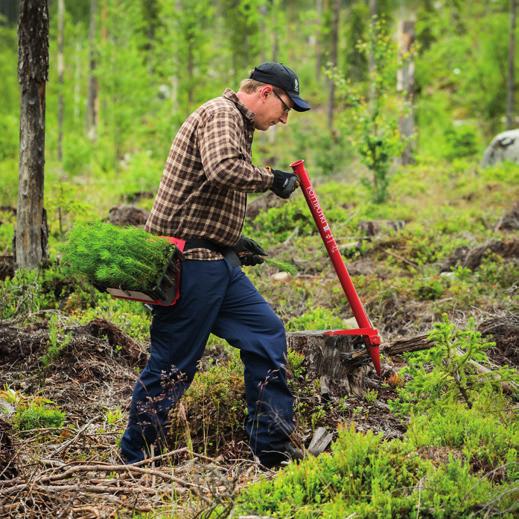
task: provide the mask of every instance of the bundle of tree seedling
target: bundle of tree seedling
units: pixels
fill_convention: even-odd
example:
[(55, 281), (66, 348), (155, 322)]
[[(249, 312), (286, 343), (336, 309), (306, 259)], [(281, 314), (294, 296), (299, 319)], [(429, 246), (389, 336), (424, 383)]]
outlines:
[(137, 291), (147, 293), (159, 299), (164, 297), (164, 280), (168, 285), (175, 284), (175, 275), (179, 267), (178, 260), (181, 254), (176, 247), (165, 238), (155, 236), (141, 229), (129, 227), (118, 227), (104, 222), (77, 226), (71, 231), (69, 239), (63, 251), (63, 265), (68, 273), (85, 275), (97, 288), (104, 289), (111, 287), (129, 291)]

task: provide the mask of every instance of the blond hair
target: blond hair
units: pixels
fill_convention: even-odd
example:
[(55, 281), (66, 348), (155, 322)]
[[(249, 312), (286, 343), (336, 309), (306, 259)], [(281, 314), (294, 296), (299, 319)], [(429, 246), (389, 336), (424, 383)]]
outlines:
[[(245, 93), (250, 94), (254, 93), (260, 88), (268, 84), (269, 83), (262, 82), (252, 79), (245, 79), (241, 81), (239, 90)], [(270, 85), (277, 94), (282, 94), (284, 91), (278, 87), (273, 85)]]

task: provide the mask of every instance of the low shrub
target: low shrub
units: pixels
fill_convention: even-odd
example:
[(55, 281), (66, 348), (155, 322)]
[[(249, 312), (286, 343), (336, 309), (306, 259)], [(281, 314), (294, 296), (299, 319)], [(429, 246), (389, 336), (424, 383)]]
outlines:
[(171, 418), (170, 438), (174, 447), (186, 445), (195, 451), (208, 455), (214, 455), (220, 452), (222, 447), (238, 439), (244, 439), (243, 426), (246, 406), (244, 396), (243, 369), (239, 360), (231, 358), (228, 362), (211, 365), (204, 371), (199, 372), (191, 385), (172, 413)]
[[(408, 427), (407, 435), (410, 443), (417, 448), (445, 447), (454, 449), (460, 452), (464, 461), (476, 471), (484, 475), (489, 474), (492, 479), (505, 479), (512, 482), (519, 472), (519, 465), (517, 461), (517, 454), (519, 450), (519, 425), (511, 418), (502, 418), (497, 413), (493, 414), (476, 409), (468, 409), (455, 403), (437, 408), (434, 408), (423, 414), (413, 416)], [(491, 395), (496, 407), (500, 407), (496, 401), (496, 395)]]
[(513, 495), (507, 492), (509, 487), (505, 485), (494, 485), (488, 480), (471, 473), (470, 465), (463, 461), (452, 458), (439, 466), (420, 457), (408, 442), (396, 440), (384, 443), (381, 437), (370, 432), (363, 434), (358, 432), (352, 427), (340, 429), (338, 439), (333, 445), (331, 454), (326, 453), (316, 457), (308, 457), (298, 464), (291, 463), (271, 480), (263, 479), (245, 489), (238, 498), (234, 513), (265, 515), (275, 518), (330, 518), (344, 517), (373, 518), (413, 517), (418, 516), (437, 518), (464, 517), (475, 517), (484, 505), (496, 510), (506, 511), (513, 502)]
[(471, 361), (483, 362), (487, 360), (485, 350), (491, 347), (494, 343), (484, 340), (477, 330), (473, 320), (469, 321), (465, 329), (459, 329), (445, 317), (442, 321), (435, 324), (429, 335), (435, 346), (426, 350), (409, 354), (405, 357), (409, 364), (401, 372), (411, 378), (403, 388), (399, 389), (397, 400), (391, 402), (392, 411), (402, 415), (408, 415), (411, 410), (422, 411), (435, 407), (443, 403), (462, 401), (470, 408), (480, 392), (497, 372), (492, 372), (486, 377), (477, 371)]
[(49, 343), (46, 353), (40, 359), (43, 366), (46, 367), (59, 357), (62, 351), (65, 350), (72, 340), (72, 333), (64, 333), (58, 314), (51, 315), (48, 325)]
[(0, 319), (8, 319), (17, 316), (34, 313), (44, 309), (63, 309), (70, 310), (94, 307), (99, 296), (91, 285), (87, 283), (85, 279), (73, 274), (67, 274), (58, 266), (52, 264), (49, 268), (41, 270), (31, 269), (18, 269), (13, 277), (0, 282), (0, 299), (2, 303), (0, 307)]

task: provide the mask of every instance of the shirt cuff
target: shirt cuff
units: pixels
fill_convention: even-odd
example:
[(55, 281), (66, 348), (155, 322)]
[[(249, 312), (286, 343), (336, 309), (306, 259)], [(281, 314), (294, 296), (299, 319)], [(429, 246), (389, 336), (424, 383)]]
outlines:
[(264, 169), (267, 173), (267, 182), (268, 184), (266, 189), (270, 189), (272, 187), (274, 180), (274, 174), (272, 173), (272, 169), (270, 166), (266, 166)]

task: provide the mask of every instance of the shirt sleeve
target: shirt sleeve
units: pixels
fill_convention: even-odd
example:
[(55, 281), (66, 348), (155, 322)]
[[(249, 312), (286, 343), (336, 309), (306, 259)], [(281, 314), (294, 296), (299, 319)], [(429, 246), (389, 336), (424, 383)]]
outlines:
[(228, 110), (219, 110), (209, 114), (206, 119), (199, 127), (198, 132), (199, 150), (204, 172), (209, 181), (223, 188), (230, 189), (241, 192), (258, 192), (268, 190), (273, 184), (273, 173), (267, 168), (255, 167), (243, 151), (240, 144), (244, 138), (239, 134), (244, 130), (240, 120), (241, 115), (230, 109)]

